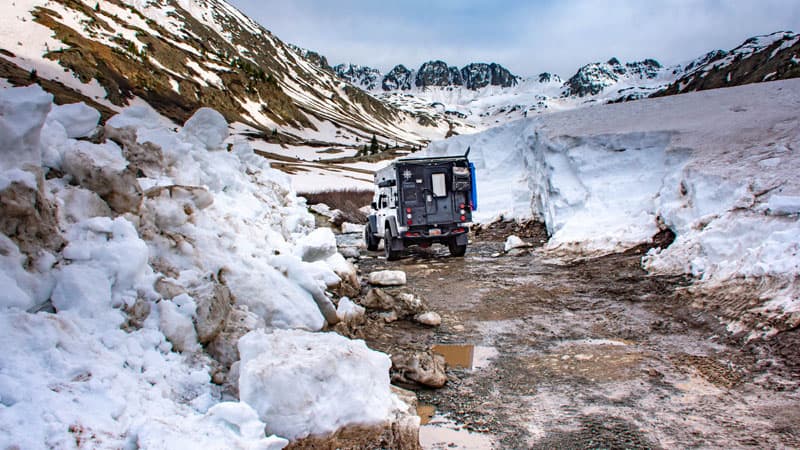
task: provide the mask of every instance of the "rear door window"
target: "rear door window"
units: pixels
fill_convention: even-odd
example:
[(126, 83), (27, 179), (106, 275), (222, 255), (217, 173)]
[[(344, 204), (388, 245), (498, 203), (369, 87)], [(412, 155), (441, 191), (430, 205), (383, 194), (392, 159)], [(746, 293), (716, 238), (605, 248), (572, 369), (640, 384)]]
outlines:
[(433, 173), (431, 176), (431, 180), (433, 195), (436, 197), (444, 197), (447, 195), (446, 182), (446, 177), (444, 173)]

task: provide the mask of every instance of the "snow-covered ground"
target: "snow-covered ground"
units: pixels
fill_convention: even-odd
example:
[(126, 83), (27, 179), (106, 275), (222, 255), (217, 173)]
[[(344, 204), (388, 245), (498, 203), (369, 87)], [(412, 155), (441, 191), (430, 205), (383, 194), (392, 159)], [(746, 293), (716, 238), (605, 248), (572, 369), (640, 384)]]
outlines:
[(485, 221), (502, 216), (508, 218), (537, 217), (544, 220), (552, 237), (547, 246), (550, 250), (583, 253), (615, 252), (649, 240), (661, 229), (669, 228), (678, 236), (667, 249), (651, 251), (642, 262), (653, 273), (689, 273), (709, 285), (721, 285), (734, 280), (779, 280), (755, 289), (767, 302), (764, 307), (796, 318), (800, 311), (798, 276), (800, 270), (800, 183), (797, 178), (800, 166), (800, 82), (794, 79), (611, 105), (596, 106), (517, 121), (476, 135), (461, 136), (429, 145), (428, 155), (461, 154), (469, 147), (477, 168), (479, 199), (475, 218)]
[[(104, 131), (109, 140), (98, 144), (82, 138), (93, 133), (99, 114), (87, 106), (52, 106), (52, 96), (37, 87), (0, 90), (0, 199), (3, 209), (0, 255), (0, 448), (283, 448), (286, 439), (328, 432), (346, 424), (373, 424), (386, 421), (398, 403), (389, 390), (389, 357), (338, 335), (315, 332), (337, 319), (329, 290), (354, 273), (354, 267), (337, 252), (334, 236), (328, 229), (315, 230), (304, 200), (295, 196), (285, 175), (271, 168), (243, 139), (229, 137), (226, 121), (214, 110), (200, 109), (179, 131), (148, 107), (131, 107), (108, 121)], [(298, 357), (306, 348), (314, 348), (305, 358)]]

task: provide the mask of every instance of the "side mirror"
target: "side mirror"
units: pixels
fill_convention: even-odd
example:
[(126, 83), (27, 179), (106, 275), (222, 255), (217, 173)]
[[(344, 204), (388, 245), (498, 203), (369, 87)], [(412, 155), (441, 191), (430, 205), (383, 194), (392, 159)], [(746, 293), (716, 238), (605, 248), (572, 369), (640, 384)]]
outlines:
[(374, 202), (371, 202), (371, 208), (373, 209), (377, 209), (377, 205), (376, 202), (372, 201)]

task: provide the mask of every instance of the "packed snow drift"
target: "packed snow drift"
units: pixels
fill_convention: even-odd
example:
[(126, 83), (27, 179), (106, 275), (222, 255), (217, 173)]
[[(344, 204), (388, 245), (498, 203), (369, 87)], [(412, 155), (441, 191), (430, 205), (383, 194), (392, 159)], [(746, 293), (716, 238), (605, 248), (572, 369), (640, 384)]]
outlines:
[[(702, 280), (705, 286), (723, 285), (734, 280), (752, 284), (755, 296), (770, 301), (760, 305), (783, 316), (785, 323), (796, 323), (800, 314), (799, 284), (800, 262), (800, 155), (800, 80), (793, 79), (612, 105), (598, 106), (517, 121), (476, 135), (461, 136), (429, 145), (429, 155), (460, 154), (471, 147), (470, 159), (476, 164), (480, 209), (473, 215), (477, 220), (537, 218), (545, 222), (551, 237), (547, 247), (551, 250), (595, 254), (619, 251), (650, 240), (658, 231), (669, 228), (678, 237), (667, 249), (653, 249), (643, 260), (644, 267), (655, 273), (689, 274)], [(773, 324), (759, 325), (767, 334), (775, 331)]]
[[(180, 131), (146, 106), (129, 107), (97, 129), (98, 113), (85, 105), (53, 106), (51, 96), (37, 87), (0, 90), (0, 202), (3, 212), (0, 234), (0, 434), (0, 448), (282, 448), (292, 439), (329, 432), (344, 425), (382, 423), (390, 417), (396, 400), (389, 390), (388, 357), (342, 338), (314, 332), (338, 320), (331, 293), (353, 279), (356, 269), (338, 253), (330, 230), (313, 230), (313, 219), (302, 200), (291, 191), (288, 178), (257, 157), (246, 142), (228, 137), (228, 125), (218, 112), (200, 108)], [(316, 356), (298, 360), (292, 349), (312, 347)], [(239, 350), (248, 358), (240, 371)]]

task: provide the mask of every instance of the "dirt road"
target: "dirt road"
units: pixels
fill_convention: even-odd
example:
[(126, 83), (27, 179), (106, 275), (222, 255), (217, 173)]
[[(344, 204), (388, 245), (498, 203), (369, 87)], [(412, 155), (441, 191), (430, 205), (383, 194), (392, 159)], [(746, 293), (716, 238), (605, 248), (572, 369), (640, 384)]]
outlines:
[[(440, 327), (430, 328), (403, 320), (373, 327), (365, 333), (370, 346), (389, 352), (405, 349), (427, 349), (436, 344), (464, 344), (474, 347), (473, 356), (480, 367), (448, 369), (448, 382), (443, 389), (415, 389), (422, 404), (465, 429), (484, 434), (496, 448), (800, 448), (800, 348), (797, 330), (780, 335), (770, 343), (733, 340), (711, 312), (692, 308), (683, 288), (689, 280), (649, 276), (639, 268), (640, 255), (635, 252), (576, 262), (548, 258), (537, 249), (518, 256), (502, 255), (502, 235), (476, 237), (465, 258), (449, 258), (443, 247), (415, 251), (401, 261), (388, 262), (375, 252), (358, 262), (363, 273), (386, 268), (406, 271), (409, 289), (421, 296), (444, 320)], [(456, 446), (446, 436), (427, 444), (430, 449)], [(528, 234), (528, 241), (540, 242), (536, 232)]]

